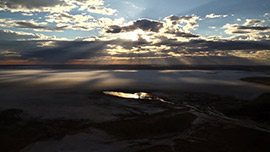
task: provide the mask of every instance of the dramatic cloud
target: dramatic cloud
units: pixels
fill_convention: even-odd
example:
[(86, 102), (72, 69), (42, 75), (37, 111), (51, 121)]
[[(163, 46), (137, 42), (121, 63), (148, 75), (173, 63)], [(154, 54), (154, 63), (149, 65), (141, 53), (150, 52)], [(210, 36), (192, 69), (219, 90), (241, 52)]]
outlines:
[(50, 23), (56, 23), (58, 27), (63, 27), (66, 29), (79, 30), (86, 31), (93, 30), (93, 28), (101, 26), (99, 24), (92, 16), (84, 14), (71, 15), (67, 13), (56, 13), (46, 16), (46, 21)]
[(0, 19), (0, 27), (14, 27), (22, 29), (31, 29), (37, 31), (61, 31), (65, 30), (68, 26), (67, 25), (57, 26), (47, 26), (47, 24), (46, 22), (42, 22), (38, 23), (32, 20), (28, 21), (24, 20), (10, 20)]
[(21, 28), (24, 29), (33, 29), (39, 31), (62, 31), (68, 27), (66, 26), (53, 27), (43, 26), (36, 23), (33, 23), (25, 21), (17, 21), (19, 22), (15, 22), (15, 27)]
[(99, 6), (92, 6), (87, 9), (88, 11), (88, 12), (100, 14), (108, 15), (112, 15), (117, 12), (116, 11), (115, 9), (107, 8)]
[(245, 51), (239, 50), (241, 51), (234, 51), (230, 52), (230, 54), (237, 57), (250, 59), (263, 60), (270, 60), (270, 50), (266, 50), (252, 51)]
[(141, 19), (130, 22), (126, 24), (119, 25), (113, 24), (104, 29), (105, 30), (104, 34), (111, 37), (126, 39), (135, 40), (142, 39), (140, 38), (147, 40), (148, 42), (161, 41), (162, 41), (163, 38), (167, 38), (176, 39), (179, 41), (188, 41), (189, 39), (201, 37), (199, 35), (191, 33), (189, 30), (194, 29), (198, 26), (196, 20), (200, 18), (196, 16), (185, 16), (181, 17), (175, 16), (169, 16), (162, 21), (158, 21), (146, 19)]
[(19, 58), (21, 57), (21, 54), (15, 51), (11, 50), (0, 50), (0, 59), (8, 59), (6, 58), (10, 59)]
[(188, 32), (192, 31), (190, 30), (194, 30), (198, 27), (197, 20), (201, 20), (200, 19), (199, 17), (195, 15), (189, 16), (178, 16), (172, 15), (170, 16), (165, 18), (166, 23), (169, 28), (172, 28), (177, 29), (181, 28), (181, 31)]
[(158, 32), (163, 26), (163, 23), (156, 21), (154, 21), (146, 19), (141, 19), (136, 21), (132, 23), (130, 24), (132, 25), (123, 26), (113, 25), (109, 26), (107, 30), (105, 31), (108, 33), (113, 33), (128, 32), (133, 31), (137, 29), (140, 29), (144, 31)]
[(69, 11), (74, 8), (69, 1), (61, 0), (1, 0), (0, 3), (0, 10), (8, 10), (12, 12), (56, 12)]
[(246, 22), (242, 25), (246, 26), (250, 26), (254, 25), (257, 26), (255, 25), (260, 25), (260, 23), (264, 23), (265, 21), (266, 20), (254, 19), (246, 19)]
[[(72, 63), (76, 61), (78, 63), (89, 63), (98, 62), (101, 64), (106, 61), (119, 60), (127, 62), (131, 59), (135, 62), (142, 60), (155, 60), (162, 59), (170, 62), (169, 59), (180, 59), (184, 58), (192, 63), (195, 57), (206, 57), (210, 60), (214, 59), (209, 57), (220, 57), (220, 59), (231, 57), (235, 59), (239, 58), (252, 59), (269, 59), (269, 51), (270, 45), (269, 41), (263, 43), (251, 41), (225, 41), (195, 40), (187, 42), (180, 42), (176, 40), (166, 39), (168, 40), (163, 39), (162, 42), (156, 43), (148, 42), (141, 38), (136, 41), (118, 39), (107, 41), (100, 40), (86, 41), (29, 41), (11, 42), (7, 43), (2, 41), (0, 44), (3, 49), (2, 58), (9, 59), (8, 54), (15, 56), (19, 54), (22, 59), (30, 59), (44, 63)], [(4, 52), (7, 50), (13, 50), (13, 53)], [(23, 44), (24, 48), (19, 47)], [(251, 52), (250, 56), (247, 55)]]
[(101, 14), (110, 15), (115, 14), (116, 10), (109, 8), (104, 7), (104, 1), (102, 0), (1, 0), (0, 3), (0, 11), (3, 10), (8, 10), (12, 12), (45, 12), (56, 13), (56, 12), (60, 13), (65, 12), (69, 12), (77, 7), (80, 11), (84, 10), (88, 10), (88, 12)]
[(240, 39), (253, 40), (257, 40), (255, 41), (262, 40), (270, 40), (270, 26), (261, 24), (265, 22), (265, 20), (251, 19), (246, 19), (246, 21), (245, 23), (241, 25), (237, 24), (227, 24), (222, 27), (227, 30), (224, 31), (228, 34), (232, 35), (236, 35), (236, 38)]
[(33, 40), (48, 39), (48, 37), (42, 34), (36, 34), (24, 32), (17, 31), (5, 30), (0, 30), (0, 40)]
[[(222, 24), (213, 24), (213, 18), (225, 18), (229, 15), (218, 15), (214, 13), (201, 17), (194, 15), (181, 16), (171, 15), (161, 19), (135, 18), (134, 20), (124, 16), (126, 15), (116, 16), (118, 11), (105, 4), (103, 0), (8, 0), (4, 0), (0, 2), (0, 11), (20, 12), (23, 18), (0, 18), (0, 64), (16, 63), (41, 64), (132, 64), (156, 64), (160, 63), (165, 64), (224, 64), (228, 63), (247, 64), (254, 64), (255, 61), (260, 60), (265, 64), (270, 64), (270, 31), (269, 22), (266, 18), (262, 19), (244, 19), (238, 16), (232, 21), (226, 24), (227, 19), (223, 19)], [(74, 36), (73, 40), (68, 40), (58, 39), (54, 36), (45, 36), (46, 34), (51, 35), (57, 34), (62, 35)], [(198, 25), (203, 22), (208, 22), (204, 26)], [(208, 29), (206, 31), (200, 30), (200, 27)]]
[(45, 17), (47, 18), (46, 20), (47, 22), (64, 23), (78, 23), (87, 21), (91, 21), (89, 20), (94, 18), (93, 17), (89, 15), (83, 14), (75, 15), (71, 15), (67, 13), (54, 13), (56, 14), (52, 14)]

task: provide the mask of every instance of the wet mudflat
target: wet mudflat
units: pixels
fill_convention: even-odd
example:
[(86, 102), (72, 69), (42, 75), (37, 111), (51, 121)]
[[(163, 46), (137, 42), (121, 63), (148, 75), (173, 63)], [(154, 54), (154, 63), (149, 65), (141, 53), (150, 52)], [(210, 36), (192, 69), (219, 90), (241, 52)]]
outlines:
[[(0, 116), (0, 145), (1, 151), (12, 152), (19, 151), (23, 152), (72, 151), (86, 152), (91, 151), (130, 151), (138, 152), (149, 151), (176, 152), (181, 151), (185, 152), (210, 151), (230, 152), (243, 151), (251, 152), (258, 151), (263, 152), (269, 151), (270, 137), (270, 102), (269, 86), (265, 85), (242, 82), (231, 78), (233, 83), (228, 87), (228, 82), (219, 84), (226, 91), (226, 95), (202, 90), (200, 91), (185, 90), (174, 87), (170, 89), (161, 88), (142, 88), (138, 86), (134, 88), (119, 86), (112, 88), (103, 85), (112, 85), (101, 82), (96, 82), (101, 88), (95, 90), (84, 87), (71, 85), (75, 82), (60, 87), (44, 87), (48, 84), (39, 83), (29, 84), (20, 84), (9, 79), (2, 83), (1, 89)], [(231, 90), (240, 89), (240, 85), (249, 86), (250, 90), (241, 91), (248, 93), (253, 92), (257, 96), (248, 99), (242, 98), (243, 94), (239, 96), (229, 95)], [(192, 88), (211, 84), (193, 84)], [(23, 78), (21, 83), (25, 83), (26, 79), (33, 74)], [(260, 91), (253, 91), (253, 87)], [(183, 73), (187, 75), (191, 73)]]
[(261, 84), (270, 85), (270, 77), (249, 77), (245, 78), (242, 78), (241, 80), (249, 82), (257, 83)]
[[(270, 122), (269, 111), (269, 104), (265, 103), (269, 98), (269, 94), (265, 94), (250, 102), (243, 104), (243, 102), (248, 102), (228, 97), (223, 97), (209, 94), (193, 93), (181, 93), (182, 95), (178, 98), (187, 101), (191, 95), (194, 99), (189, 102), (180, 102), (175, 100), (175, 105), (151, 101), (139, 100), (130, 100), (113, 97), (105, 96), (105, 98), (117, 101), (137, 104), (137, 106), (118, 106), (119, 109), (126, 109), (124, 113), (119, 114), (115, 113), (117, 119), (103, 122), (94, 122), (90, 120), (79, 120), (57, 119), (53, 120), (34, 118), (26, 118), (22, 110), (16, 109), (3, 110), (0, 112), (1, 122), (0, 147), (5, 151), (58, 151), (59, 149), (77, 151), (86, 151), (90, 149), (93, 151), (108, 151), (107, 148), (116, 151), (215, 151), (268, 151), (268, 144), (270, 144), (270, 133), (269, 126)], [(137, 107), (139, 105), (143, 107), (148, 106), (163, 108), (156, 112), (148, 112)], [(260, 101), (256, 108), (252, 109), (247, 107), (254, 106), (255, 101)], [(216, 102), (220, 102), (220, 105), (230, 105), (221, 107), (215, 106)], [(200, 101), (202, 97), (206, 101)], [(236, 106), (231, 106), (232, 102)], [(108, 110), (110, 106), (105, 107)]]

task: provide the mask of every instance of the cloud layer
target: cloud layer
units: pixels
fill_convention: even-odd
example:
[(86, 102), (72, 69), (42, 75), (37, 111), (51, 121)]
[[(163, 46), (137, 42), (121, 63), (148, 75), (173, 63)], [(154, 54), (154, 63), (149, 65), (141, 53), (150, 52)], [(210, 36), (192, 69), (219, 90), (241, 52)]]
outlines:
[[(124, 15), (118, 16), (119, 11), (109, 5), (103, 0), (2, 0), (0, 3), (0, 12), (6, 11), (12, 14), (20, 14), (23, 18), (13, 18), (7, 17), (0, 18), (0, 64), (11, 64), (18, 63), (39, 64), (270, 64), (270, 29), (268, 17), (268, 13), (262, 14), (262, 18), (257, 19), (249, 18), (235, 18), (233, 23), (233, 15), (211, 13), (207, 14), (202, 17), (194, 14), (181, 16), (177, 15), (167, 15), (167, 17), (157, 19), (141, 18), (129, 20)], [(68, 39), (66, 37), (52, 36), (56, 33), (61, 33), (58, 35), (70, 35), (80, 33), (85, 36)], [(206, 27), (200, 24), (207, 23), (207, 31), (198, 32), (198, 29)], [(133, 8), (141, 11), (142, 9), (134, 5)], [(214, 23), (220, 20), (219, 25)], [(213, 33), (208, 34), (212, 29)], [(87, 36), (88, 32), (92, 34)]]

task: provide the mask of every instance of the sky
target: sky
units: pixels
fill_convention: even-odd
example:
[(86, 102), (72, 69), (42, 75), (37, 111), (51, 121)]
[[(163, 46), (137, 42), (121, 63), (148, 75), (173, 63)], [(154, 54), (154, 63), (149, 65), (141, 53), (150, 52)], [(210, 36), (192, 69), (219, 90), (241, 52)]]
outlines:
[(270, 0), (264, 0), (165, 0), (52, 0), (0, 0), (0, 65), (69, 64), (124, 64), (183, 65), (270, 65)]

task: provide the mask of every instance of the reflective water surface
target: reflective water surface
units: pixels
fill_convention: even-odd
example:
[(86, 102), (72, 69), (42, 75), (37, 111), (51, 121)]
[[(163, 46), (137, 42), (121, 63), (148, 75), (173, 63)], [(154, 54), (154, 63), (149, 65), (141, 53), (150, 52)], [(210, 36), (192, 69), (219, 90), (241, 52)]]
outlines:
[(117, 97), (131, 99), (137, 99), (150, 100), (164, 102), (162, 103), (174, 104), (174, 103), (167, 101), (159, 97), (151, 95), (151, 94), (143, 92), (129, 93), (120, 92), (110, 91), (104, 91), (103, 93), (107, 95), (115, 96)]
[(0, 87), (7, 86), (12, 88), (16, 88), (20, 87), (24, 88), (45, 89), (68, 89), (94, 91), (115, 90), (137, 90), (141, 90), (144, 92), (150, 92), (147, 90), (170, 90), (199, 92), (233, 96), (243, 99), (253, 99), (262, 93), (270, 91), (270, 86), (242, 81), (240, 79), (247, 77), (268, 77), (270, 74), (269, 72), (263, 72), (219, 70), (75, 70), (58, 70), (54, 69), (26, 70), (9, 70), (2, 69), (0, 72)]

